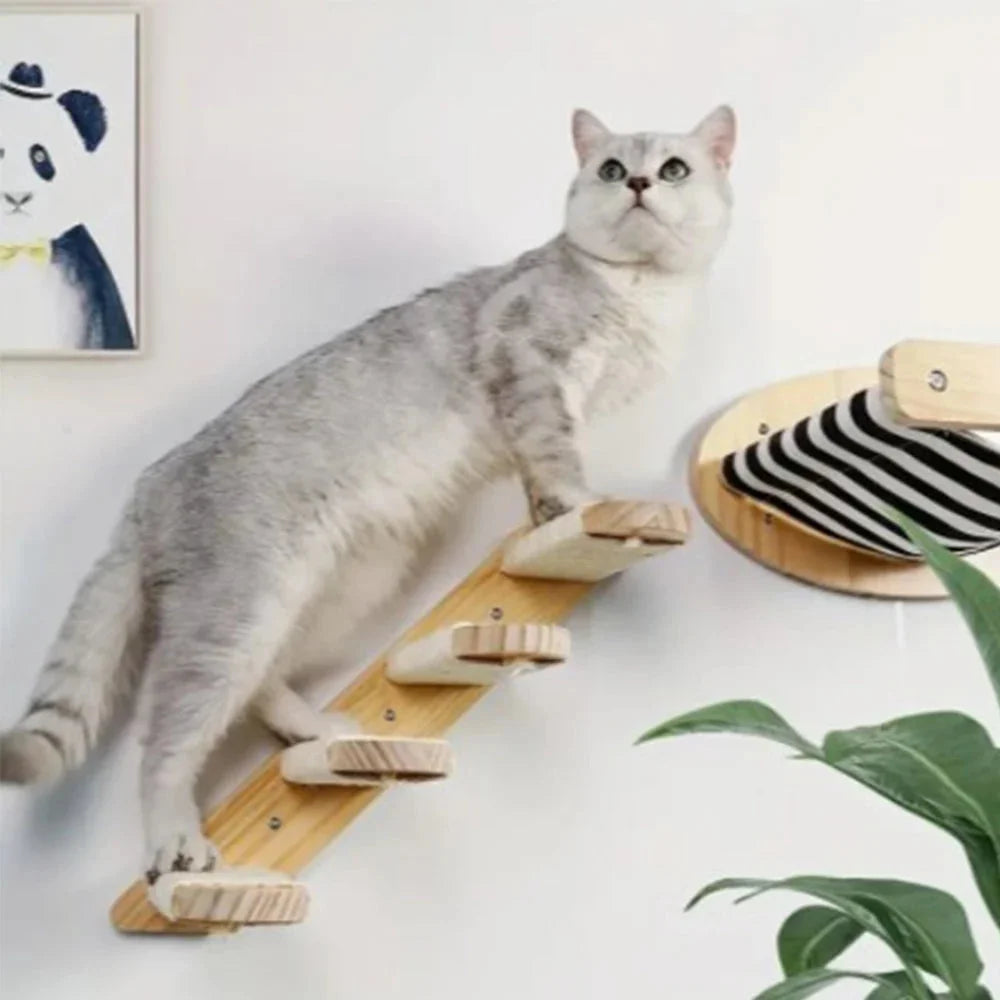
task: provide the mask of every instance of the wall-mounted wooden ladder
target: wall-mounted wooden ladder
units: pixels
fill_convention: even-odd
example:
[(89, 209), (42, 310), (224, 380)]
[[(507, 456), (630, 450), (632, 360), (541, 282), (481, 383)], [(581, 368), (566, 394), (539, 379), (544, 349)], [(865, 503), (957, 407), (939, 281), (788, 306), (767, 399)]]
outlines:
[(247, 924), (297, 922), (305, 918), (308, 902), (307, 888), (294, 878), (352, 819), (396, 781), (417, 781), (445, 777), (451, 768), (451, 749), (441, 736), (501, 678), (529, 669), (537, 669), (564, 661), (569, 651), (569, 633), (558, 624), (598, 581), (646, 558), (666, 552), (687, 539), (690, 518), (684, 509), (660, 503), (603, 501), (570, 512), (541, 527), (514, 535), (401, 638), (393, 649), (370, 665), (328, 708), (352, 716), (366, 735), (300, 744), (266, 761), (205, 822), (206, 833), (221, 850), (227, 868), (211, 873), (168, 873), (151, 888), (139, 880), (118, 898), (111, 911), (113, 925), (121, 932), (201, 934), (235, 930)]

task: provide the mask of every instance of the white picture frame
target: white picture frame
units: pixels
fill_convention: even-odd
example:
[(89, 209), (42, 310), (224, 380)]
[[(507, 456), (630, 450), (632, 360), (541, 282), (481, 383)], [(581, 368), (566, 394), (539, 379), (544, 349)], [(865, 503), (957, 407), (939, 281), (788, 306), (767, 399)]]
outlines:
[[(143, 279), (146, 272), (143, 211), (145, 99), (143, 82), (144, 8), (133, 4), (99, 4), (87, 5), (0, 3), (0, 97), (28, 97), (13, 104), (21, 112), (32, 114), (31, 100), (52, 107), (51, 101), (60, 101), (73, 125), (87, 117), (70, 114), (68, 93), (80, 92), (97, 96), (104, 113), (105, 135), (97, 141), (76, 127), (84, 151), (94, 155), (94, 168), (87, 164), (88, 177), (102, 176), (86, 193), (97, 191), (96, 197), (81, 201), (79, 224), (85, 228), (106, 268), (96, 267), (97, 279), (78, 280), (81, 266), (74, 263), (70, 303), (59, 301), (58, 317), (68, 316), (66, 330), (85, 330), (77, 345), (52, 342), (52, 318), (44, 308), (37, 328), (47, 331), (38, 344), (31, 343), (32, 320), (37, 318), (36, 300), (39, 296), (36, 287), (23, 295), (18, 281), (5, 283), (11, 266), (0, 259), (0, 356), (4, 361), (23, 359), (98, 359), (119, 361), (147, 356), (148, 340)], [(64, 264), (69, 257), (56, 232), (42, 232), (22, 243), (0, 215), (0, 253), (13, 244), (16, 254), (45, 255), (38, 245), (50, 241), (49, 259)], [(55, 229), (76, 217), (71, 193), (59, 203)], [(29, 48), (36, 28), (39, 38), (37, 57), (16, 55), (17, 48)], [(0, 162), (0, 212), (7, 203), (4, 193), (5, 159)], [(88, 37), (93, 44), (93, 72), (87, 64), (88, 50), (79, 39)], [(71, 307), (81, 300), (87, 318), (83, 327)], [(114, 307), (115, 294), (105, 294), (109, 274), (121, 308)], [(4, 145), (4, 114), (0, 103), (0, 148)], [(86, 273), (93, 259), (88, 243), (84, 255)], [(49, 75), (41, 58), (46, 59), (60, 68)], [(29, 320), (14, 334), (9, 324), (19, 322), (27, 315)], [(107, 153), (107, 161), (96, 168), (96, 155)], [(100, 293), (87, 299), (87, 290), (96, 286)], [(132, 339), (129, 347), (123, 337), (125, 328)]]

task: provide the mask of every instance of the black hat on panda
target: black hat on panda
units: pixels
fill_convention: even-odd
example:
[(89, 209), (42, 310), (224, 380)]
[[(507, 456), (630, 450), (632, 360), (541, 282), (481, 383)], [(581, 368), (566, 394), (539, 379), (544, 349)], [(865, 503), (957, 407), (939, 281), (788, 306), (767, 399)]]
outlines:
[(13, 67), (5, 81), (0, 81), (0, 89), (17, 96), (33, 99), (45, 99), (54, 96), (45, 87), (43, 70), (39, 65), (20, 62)]

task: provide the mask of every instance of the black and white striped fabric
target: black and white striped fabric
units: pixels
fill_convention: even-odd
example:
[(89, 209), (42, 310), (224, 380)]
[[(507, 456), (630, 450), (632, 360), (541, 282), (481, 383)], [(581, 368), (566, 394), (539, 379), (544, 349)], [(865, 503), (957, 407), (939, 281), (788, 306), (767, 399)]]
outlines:
[(919, 553), (887, 512), (892, 509), (905, 513), (955, 554), (971, 554), (1000, 544), (1000, 449), (972, 433), (908, 427), (895, 423), (883, 409), (879, 390), (872, 387), (724, 458), (721, 473), (726, 486), (821, 534), (853, 547), (900, 559), (920, 559)]

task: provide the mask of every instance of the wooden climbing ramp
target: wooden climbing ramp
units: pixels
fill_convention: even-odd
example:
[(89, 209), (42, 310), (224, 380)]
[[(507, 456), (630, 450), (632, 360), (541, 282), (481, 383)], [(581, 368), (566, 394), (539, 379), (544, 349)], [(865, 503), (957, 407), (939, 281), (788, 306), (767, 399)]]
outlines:
[[(540, 528), (516, 533), (329, 704), (328, 709), (348, 714), (360, 725), (366, 737), (337, 740), (326, 746), (303, 744), (270, 758), (208, 816), (204, 829), (220, 850), (227, 868), (213, 873), (169, 873), (152, 888), (138, 880), (120, 896), (111, 909), (112, 924), (123, 933), (207, 934), (233, 931), (251, 923), (292, 923), (305, 918), (308, 892), (294, 877), (345, 827), (395, 781), (445, 777), (451, 768), (450, 748), (441, 739), (448, 728), (509, 673), (560, 662), (569, 652), (569, 634), (557, 625), (600, 580), (637, 561), (669, 551), (688, 537), (688, 512), (668, 504), (606, 500), (569, 513)], [(386, 674), (391, 660), (396, 682)]]

